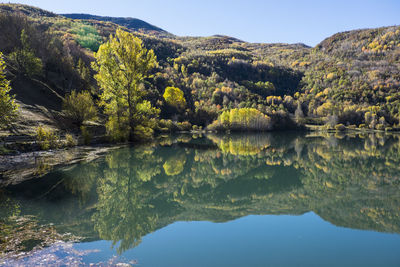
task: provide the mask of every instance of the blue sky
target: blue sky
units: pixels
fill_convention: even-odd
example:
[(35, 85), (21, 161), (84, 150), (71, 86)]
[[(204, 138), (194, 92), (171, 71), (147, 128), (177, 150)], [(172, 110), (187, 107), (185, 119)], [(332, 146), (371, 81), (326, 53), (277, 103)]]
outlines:
[(400, 0), (342, 0), (328, 1), (306, 0), (302, 1), (278, 0), (188, 0), (109, 0), (105, 1), (79, 0), (60, 1), (56, 0), (21, 0), (17, 2), (35, 6), (58, 13), (86, 13), (101, 15), (139, 18), (177, 35), (184, 36), (208, 36), (216, 34), (228, 35), (250, 42), (275, 42), (294, 43), (301, 42), (311, 46), (316, 45), (325, 38), (337, 32), (355, 29), (394, 25), (400, 25)]

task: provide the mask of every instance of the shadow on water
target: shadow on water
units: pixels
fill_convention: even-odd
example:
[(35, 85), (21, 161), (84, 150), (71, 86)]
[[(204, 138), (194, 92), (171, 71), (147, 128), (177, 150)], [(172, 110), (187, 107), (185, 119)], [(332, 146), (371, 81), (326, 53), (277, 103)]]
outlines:
[[(380, 135), (357, 135), (311, 134), (306, 136), (293, 133), (264, 134), (191, 136), (187, 135), (161, 137), (156, 144), (122, 148), (108, 153), (102, 158), (92, 162), (75, 165), (66, 170), (52, 172), (39, 179), (35, 179), (3, 189), (1, 215), (3, 220), (1, 229), (6, 229), (11, 219), (20, 216), (33, 215), (40, 225), (52, 224), (58, 233), (71, 233), (86, 240), (112, 240), (120, 253), (139, 244), (143, 236), (176, 221), (204, 221), (223, 222), (253, 214), (301, 214), (312, 211), (333, 224), (350, 228), (400, 233), (400, 140), (398, 136)], [(2, 241), (7, 232), (2, 230)]]

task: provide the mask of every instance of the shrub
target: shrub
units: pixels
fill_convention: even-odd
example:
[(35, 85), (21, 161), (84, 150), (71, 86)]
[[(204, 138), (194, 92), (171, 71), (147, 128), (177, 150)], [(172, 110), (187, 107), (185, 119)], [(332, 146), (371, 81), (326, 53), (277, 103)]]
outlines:
[(165, 132), (184, 131), (189, 131), (192, 129), (192, 125), (191, 123), (187, 121), (181, 122), (173, 122), (172, 120), (168, 120), (163, 119), (159, 120), (156, 129), (157, 130), (161, 132)]
[(181, 122), (177, 124), (178, 128), (180, 129), (178, 130), (185, 131), (190, 131), (192, 128), (192, 126), (190, 122), (186, 121), (182, 122)]
[(16, 67), (21, 74), (25, 74), (30, 77), (37, 75), (41, 75), (43, 66), (41, 59), (35, 56), (33, 52), (24, 50), (17, 50), (9, 54), (9, 56), (10, 62)]
[(30, 77), (37, 75), (41, 75), (43, 68), (43, 64), (40, 58), (36, 57), (35, 53), (31, 48), (28, 39), (28, 37), (24, 30), (22, 29), (20, 39), (22, 44), (22, 48), (14, 50), (13, 52), (9, 54), (9, 59), (12, 64), (17, 68), (20, 73), (26, 75)]
[(134, 135), (137, 140), (148, 140), (152, 139), (154, 132), (155, 131), (151, 128), (140, 125), (136, 127), (135, 127), (134, 131)]
[(93, 135), (92, 137), (92, 135), (88, 128), (84, 126), (80, 126), (81, 132), (83, 139), (85, 145), (89, 145), (91, 143)]
[(89, 92), (85, 91), (76, 93), (76, 91), (72, 91), (71, 94), (66, 96), (63, 102), (63, 111), (66, 117), (70, 119), (71, 121), (79, 126), (81, 126), (84, 121), (96, 119), (97, 115), (97, 110), (94, 104), (92, 97)]
[(107, 135), (110, 141), (115, 142), (123, 142), (128, 140), (129, 138), (129, 134), (130, 128), (126, 125), (128, 124), (127, 119), (126, 117), (121, 117), (118, 121), (118, 116), (110, 116), (107, 121), (106, 124), (106, 129)]
[(335, 124), (335, 130), (340, 131), (344, 131), (346, 129), (345, 125), (341, 124), (337, 124), (336, 126)]
[(66, 134), (65, 138), (66, 138), (65, 142), (67, 147), (73, 147), (77, 145), (77, 140), (70, 134)]
[(158, 125), (157, 130), (161, 132), (171, 132), (177, 130), (177, 128), (175, 124), (170, 120), (168, 120), (162, 119), (158, 121)]
[(59, 138), (54, 131), (49, 128), (44, 128), (46, 127), (39, 126), (36, 130), (36, 140), (42, 150), (47, 150), (53, 148), (57, 148), (58, 146), (58, 142)]

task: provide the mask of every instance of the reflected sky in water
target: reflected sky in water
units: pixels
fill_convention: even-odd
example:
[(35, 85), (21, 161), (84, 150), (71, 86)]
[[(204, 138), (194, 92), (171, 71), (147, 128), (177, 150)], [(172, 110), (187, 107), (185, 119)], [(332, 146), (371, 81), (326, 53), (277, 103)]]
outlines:
[[(398, 136), (380, 135), (302, 135), (289, 133), (243, 135), (164, 136), (154, 143), (115, 150), (95, 161), (75, 165), (65, 169), (53, 170), (44, 177), (2, 189), (2, 219), (1, 238), (17, 236), (12, 230), (17, 225), (22, 232), (43, 229), (50, 232), (53, 239), (44, 244), (43, 237), (37, 236), (37, 242), (26, 248), (33, 241), (28, 239), (13, 248), (14, 252), (28, 251), (25, 260), (43, 250), (39, 247), (62, 239), (68, 243), (72, 236), (78, 240), (72, 247), (75, 251), (87, 251), (76, 255), (77, 260), (87, 264), (96, 263), (110, 264), (120, 261), (143, 266), (291, 266), (339, 266), (367, 265), (372, 266), (399, 266), (400, 259), (400, 141)], [(29, 216), (33, 222), (18, 226), (18, 219)], [(65, 248), (59, 250), (60, 260), (65, 260), (65, 254)], [(15, 260), (16, 256), (9, 253), (4, 256), (9, 260)]]

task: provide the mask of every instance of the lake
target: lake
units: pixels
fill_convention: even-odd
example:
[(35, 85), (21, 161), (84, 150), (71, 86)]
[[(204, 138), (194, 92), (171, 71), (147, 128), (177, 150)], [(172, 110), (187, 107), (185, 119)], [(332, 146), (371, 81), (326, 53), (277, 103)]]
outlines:
[(163, 135), (154, 143), (116, 149), (93, 161), (51, 170), (43, 176), (0, 189), (0, 266), (67, 265), (126, 266), (400, 266), (400, 135), (379, 134), (278, 133), (261, 134), (193, 135)]

